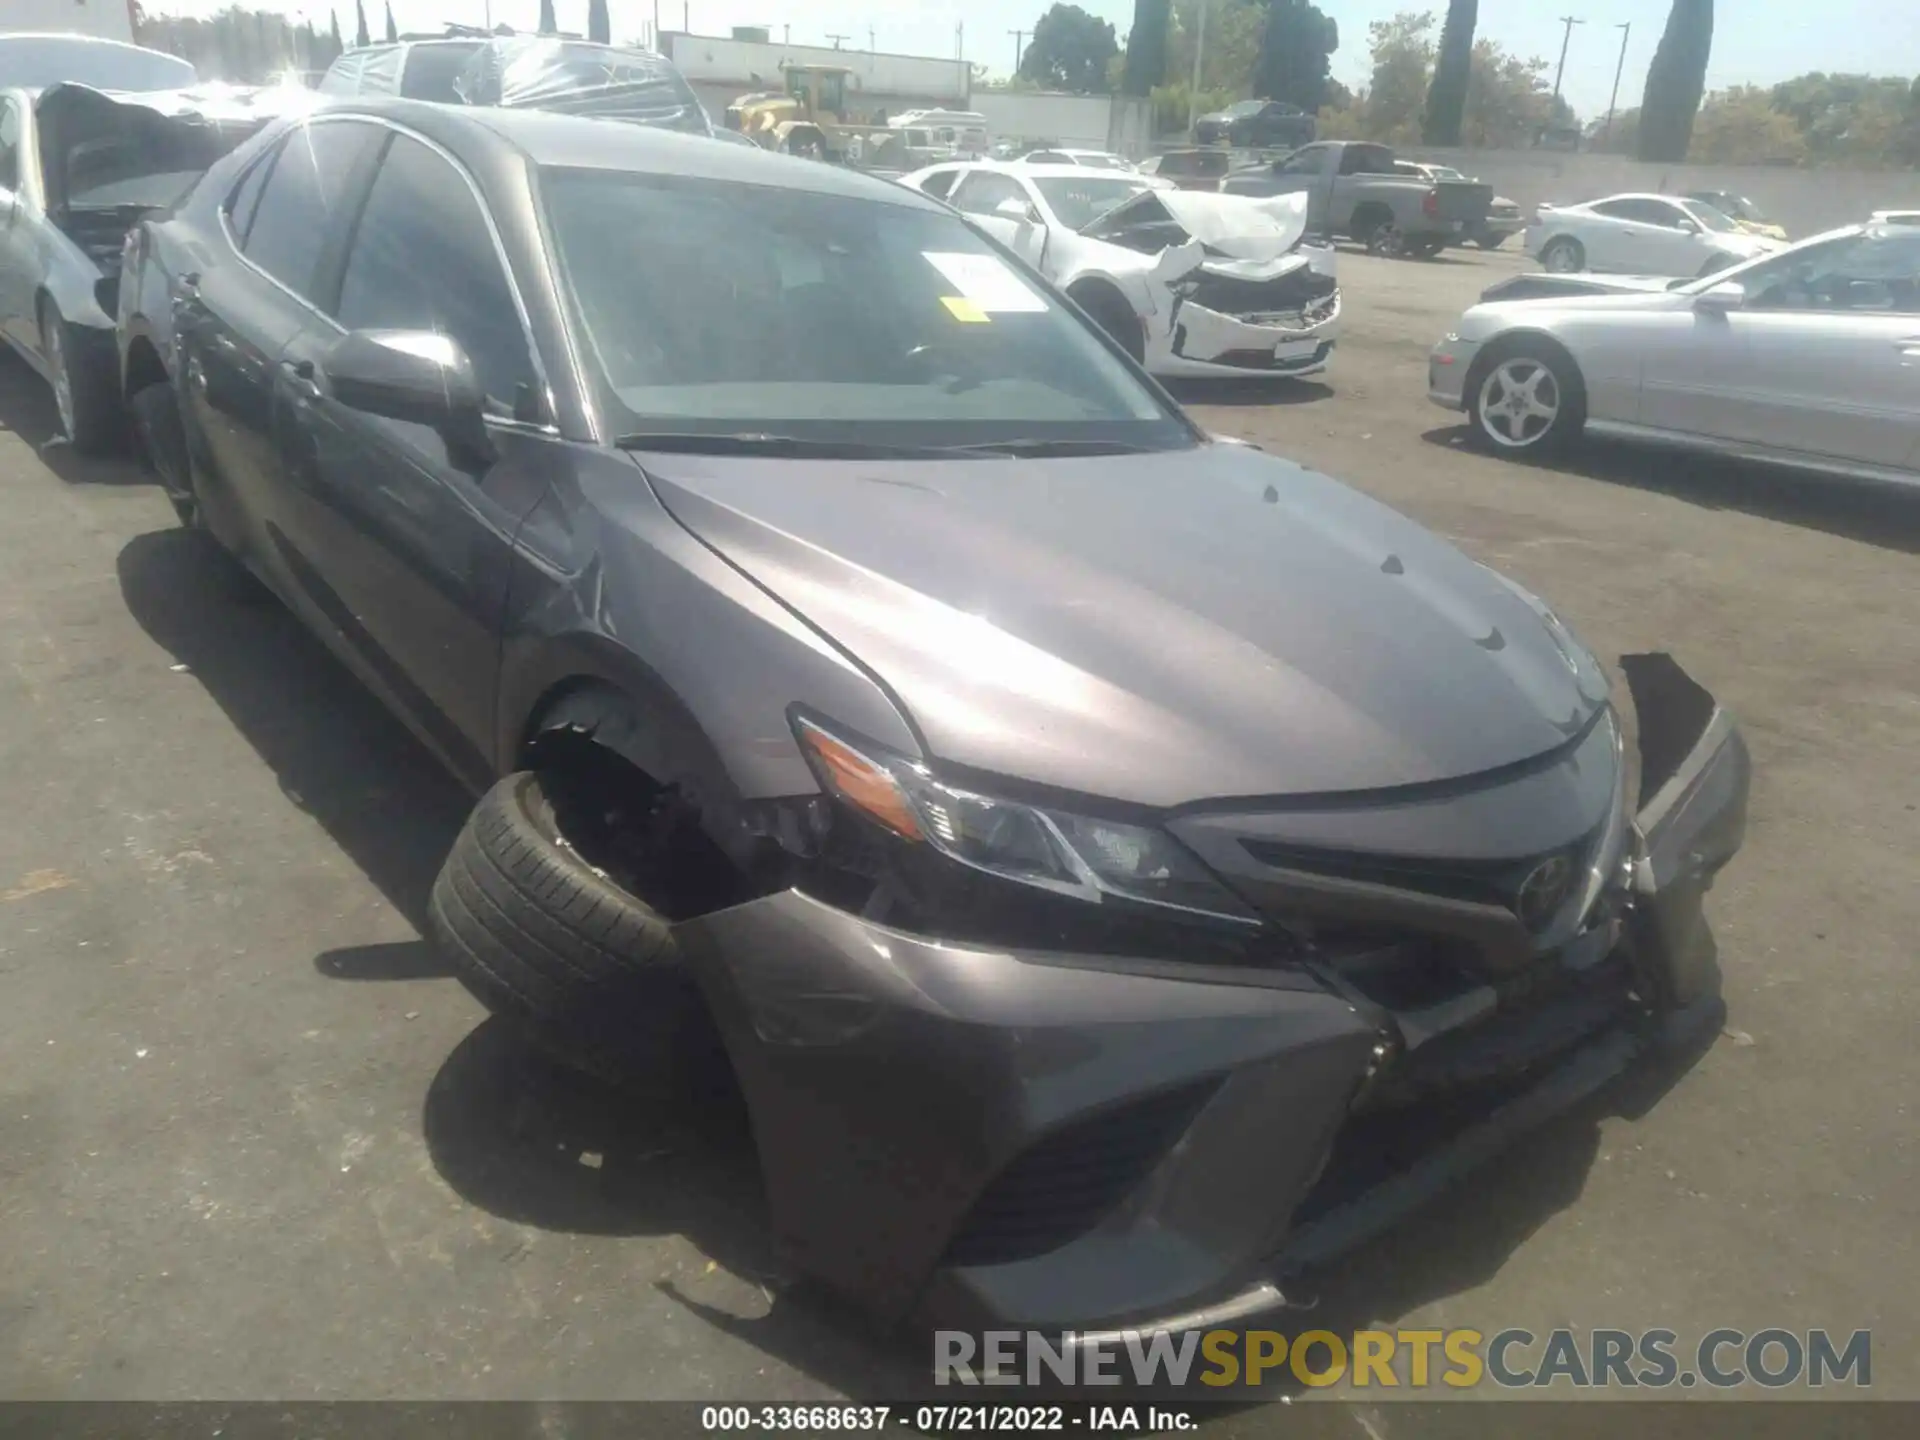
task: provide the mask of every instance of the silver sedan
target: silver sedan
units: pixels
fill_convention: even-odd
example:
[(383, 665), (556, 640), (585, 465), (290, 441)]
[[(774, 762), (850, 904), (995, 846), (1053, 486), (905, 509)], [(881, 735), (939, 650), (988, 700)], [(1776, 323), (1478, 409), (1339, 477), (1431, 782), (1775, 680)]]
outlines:
[(1588, 431), (1616, 438), (1658, 442), (1858, 477), (1920, 483), (1920, 226), (1878, 221), (1833, 231), (1708, 278), (1665, 289), (1483, 303), (1470, 308), (1429, 357), (1429, 396), (1436, 404), (1465, 413), (1477, 440), (1495, 452), (1515, 455), (1550, 451)]

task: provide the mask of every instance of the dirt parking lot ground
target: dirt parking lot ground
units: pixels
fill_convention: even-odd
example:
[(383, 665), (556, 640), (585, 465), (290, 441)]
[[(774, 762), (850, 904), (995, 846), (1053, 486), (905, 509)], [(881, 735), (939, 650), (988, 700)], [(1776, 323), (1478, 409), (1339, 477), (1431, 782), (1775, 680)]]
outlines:
[[(427, 888), (462, 816), (462, 799), (397, 727), (273, 604), (242, 604), (133, 468), (50, 448), (51, 400), (11, 357), (0, 363), (0, 1241), (0, 1395), (15, 1397), (466, 1397), (792, 1399), (903, 1390), (914, 1365), (781, 1276), (766, 1240), (750, 1152), (732, 1120), (621, 1102), (540, 1068), (446, 977), (418, 935)], [(1691, 1339), (1716, 1326), (1874, 1329), (1874, 1391), (1920, 1397), (1920, 1202), (1915, 941), (1920, 925), (1920, 497), (1604, 448), (1552, 470), (1482, 458), (1424, 397), (1425, 350), (1483, 285), (1521, 262), (1475, 254), (1422, 265), (1344, 256), (1348, 333), (1326, 384), (1185, 392), (1207, 424), (1352, 482), (1548, 596), (1600, 653), (1669, 648), (1740, 716), (1757, 767), (1749, 843), (1711, 898), (1731, 1012), (1726, 1035), (1670, 1088), (1630, 1088), (1554, 1125), (1325, 1281), (1322, 1313), (1351, 1324), (1668, 1327)]]

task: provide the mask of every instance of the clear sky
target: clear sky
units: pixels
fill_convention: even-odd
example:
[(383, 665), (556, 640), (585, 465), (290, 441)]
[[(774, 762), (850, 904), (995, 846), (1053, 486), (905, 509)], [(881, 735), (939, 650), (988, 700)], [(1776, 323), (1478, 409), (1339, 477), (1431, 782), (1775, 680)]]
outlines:
[[(964, 24), (965, 56), (1001, 75), (1012, 67), (1015, 26), (1029, 30), (1048, 0), (658, 0), (662, 28), (681, 28), (683, 10), (694, 32), (724, 35), (732, 25), (763, 24), (795, 43), (824, 44), (837, 31), (851, 48), (873, 47), (898, 53), (953, 55), (956, 25)], [(1913, 0), (1721, 0), (1708, 86), (1771, 82), (1810, 70), (1920, 75), (1920, 6)], [(1630, 24), (1620, 104), (1636, 105), (1670, 5), (1664, 0), (1480, 0), (1478, 32), (1517, 52), (1557, 60), (1563, 32), (1558, 16), (1574, 14), (1586, 22), (1574, 29), (1562, 88), (1567, 99), (1586, 118), (1605, 110), (1620, 53), (1621, 23)], [(1367, 24), (1401, 9), (1446, 9), (1442, 0), (1317, 0), (1341, 27), (1342, 45), (1333, 62), (1335, 76), (1351, 86), (1365, 83)], [(537, 22), (538, 0), (392, 0), (399, 28), (429, 30), (449, 21), (479, 23), (490, 5), (492, 21), (529, 29)], [(609, 0), (615, 39), (636, 38), (656, 14), (655, 0)], [(1080, 0), (1084, 7), (1113, 21), (1123, 46), (1131, 20), (1132, 0)], [(329, 0), (247, 0), (253, 4), (311, 17), (324, 28)], [(221, 9), (229, 0), (145, 0), (154, 13), (208, 14)], [(562, 27), (584, 31), (587, 0), (555, 0)], [(353, 0), (333, 0), (349, 40), (353, 29)], [(383, 23), (382, 0), (367, 0), (368, 20), (377, 35)]]

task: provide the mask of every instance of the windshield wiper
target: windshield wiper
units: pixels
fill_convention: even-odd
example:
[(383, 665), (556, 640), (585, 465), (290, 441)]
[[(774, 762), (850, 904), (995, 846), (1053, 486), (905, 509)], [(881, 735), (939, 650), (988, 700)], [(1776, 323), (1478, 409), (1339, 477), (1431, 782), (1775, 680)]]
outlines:
[(657, 432), (636, 432), (615, 438), (615, 448), (696, 454), (843, 459), (965, 457), (967, 449), (868, 442), (845, 439), (827, 439), (762, 432)]
[(962, 452), (983, 455), (1004, 455), (1028, 458), (1091, 456), (1150, 453), (1164, 447), (1137, 444), (1113, 440), (1027, 437), (955, 447)]

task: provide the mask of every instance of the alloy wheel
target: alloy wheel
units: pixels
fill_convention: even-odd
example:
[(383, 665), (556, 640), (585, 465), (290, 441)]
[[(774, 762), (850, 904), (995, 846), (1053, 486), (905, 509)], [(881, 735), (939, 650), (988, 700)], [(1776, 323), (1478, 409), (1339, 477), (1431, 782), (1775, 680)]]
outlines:
[(1558, 274), (1573, 273), (1579, 269), (1579, 263), (1574, 247), (1563, 241), (1550, 245), (1542, 257), (1543, 268), (1549, 272)]
[(75, 434), (75, 408), (71, 381), (60, 324), (55, 321), (45, 324), (44, 349), (51, 377), (62, 435), (71, 442)]
[(1516, 356), (1500, 362), (1483, 381), (1476, 403), (1476, 416), (1483, 432), (1499, 446), (1516, 450), (1533, 447), (1549, 434), (1560, 416), (1564, 400), (1558, 379), (1547, 365), (1534, 357)]

